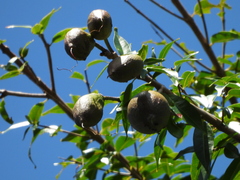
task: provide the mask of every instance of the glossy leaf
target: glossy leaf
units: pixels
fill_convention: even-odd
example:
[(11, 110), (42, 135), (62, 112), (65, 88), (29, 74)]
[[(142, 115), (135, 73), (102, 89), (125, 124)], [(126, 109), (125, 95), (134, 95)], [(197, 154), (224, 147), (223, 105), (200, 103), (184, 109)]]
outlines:
[(191, 62), (200, 60), (202, 59), (196, 59), (194, 56), (200, 52), (197, 51), (195, 52), (194, 52), (185, 56), (183, 59), (179, 60), (174, 62), (174, 66), (180, 66), (184, 63), (187, 62)]
[(65, 29), (60, 31), (55, 34), (52, 39), (52, 43), (57, 43), (63, 40), (64, 40), (65, 36), (67, 33), (67, 32), (71, 30), (73, 28), (67, 28)]
[(3, 98), (0, 102), (0, 112), (1, 116), (7, 123), (12, 124), (14, 123), (11, 117), (10, 118), (7, 112), (5, 106), (5, 102)]
[(28, 126), (30, 123), (28, 121), (24, 121), (22, 122), (16, 123), (11, 125), (10, 127), (3, 131), (0, 131), (0, 134), (3, 134), (9, 131), (10, 130), (11, 130), (23, 127)]
[(183, 79), (180, 81), (180, 83), (184, 89), (186, 87), (191, 87), (189, 86), (193, 83), (194, 79), (195, 71), (185, 71), (182, 76)]
[(225, 43), (233, 40), (240, 39), (240, 32), (232, 31), (224, 31), (217, 33), (212, 36), (211, 39), (210, 38), (212, 44), (217, 43)]
[(0, 80), (2, 80), (10, 78), (17, 76), (21, 74), (25, 66), (25, 64), (23, 64), (19, 69), (13, 70), (6, 73), (0, 77)]
[(133, 138), (124, 136), (119, 136), (117, 140), (116, 139), (115, 148), (117, 152), (123, 151), (122, 150), (127, 148), (134, 144), (135, 142), (135, 140)]
[(175, 41), (178, 41), (176, 40), (174, 41), (173, 41), (164, 46), (164, 47), (161, 51), (158, 57), (160, 59), (165, 59), (166, 57), (166, 56), (171, 48)]
[(150, 65), (163, 62), (164, 60), (165, 59), (161, 59), (152, 57), (150, 58), (146, 58), (144, 62), (145, 65)]
[(28, 25), (10, 25), (5, 28), (32, 28), (32, 26)]
[(180, 138), (182, 137), (184, 133), (184, 129), (186, 125), (187, 124), (182, 123), (178, 123), (174, 122), (175, 121), (171, 118), (170, 117), (168, 124), (167, 123), (167, 128), (170, 134), (179, 139)]
[(165, 140), (166, 134), (167, 133), (166, 129), (163, 129), (157, 136), (154, 143), (154, 155), (156, 160), (157, 168), (159, 165), (159, 161), (163, 151), (163, 145)]
[(174, 158), (175, 160), (188, 153), (193, 153), (194, 152), (194, 148), (195, 147), (192, 146), (188, 147), (180, 151), (179, 151), (178, 155)]
[(141, 56), (142, 59), (145, 60), (147, 56), (148, 52), (148, 45), (143, 44), (141, 48), (138, 52), (138, 55)]
[(120, 55), (129, 54), (131, 51), (131, 46), (123, 37), (119, 36), (118, 31), (118, 29), (116, 28), (114, 28), (114, 45)]
[(229, 99), (233, 97), (239, 98), (240, 96), (240, 89), (230, 89), (228, 92), (227, 97), (226, 95), (226, 99)]
[(38, 124), (40, 118), (43, 110), (44, 108), (44, 102), (39, 102), (41, 103), (38, 103), (32, 107), (28, 115), (28, 119), (30, 122), (30, 123), (35, 125)]

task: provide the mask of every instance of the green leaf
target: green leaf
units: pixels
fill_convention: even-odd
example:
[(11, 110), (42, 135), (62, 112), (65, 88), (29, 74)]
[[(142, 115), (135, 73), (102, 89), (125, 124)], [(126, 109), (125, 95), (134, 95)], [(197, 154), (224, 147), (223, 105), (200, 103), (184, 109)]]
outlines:
[(193, 153), (194, 152), (194, 148), (195, 147), (192, 146), (188, 147), (180, 151), (179, 152), (177, 155), (174, 159), (175, 160), (188, 153)]
[(44, 108), (44, 102), (39, 102), (41, 103), (38, 103), (32, 107), (28, 115), (28, 120), (29, 120), (31, 124), (37, 125), (41, 116), (42, 112)]
[(203, 123), (200, 115), (194, 106), (192, 105), (186, 100), (178, 96), (174, 95), (169, 95), (169, 97), (180, 112), (183, 116), (187, 123), (199, 129), (204, 131), (205, 129), (202, 123)]
[(208, 174), (210, 174), (211, 161), (211, 157), (212, 153), (214, 140), (213, 135), (213, 133), (210, 126), (205, 123), (204, 124), (205, 131), (200, 130), (197, 128), (195, 128), (193, 138), (194, 151), (196, 154), (196, 155), (203, 166)]
[(129, 54), (131, 51), (131, 44), (128, 43), (123, 37), (119, 36), (118, 31), (118, 29), (116, 28), (114, 28), (114, 45), (120, 55)]
[(227, 96), (226, 97), (227, 100), (233, 97), (235, 97), (239, 98), (240, 96), (240, 89), (230, 89), (228, 92)]
[(1, 40), (0, 38), (0, 44), (7, 42), (5, 41), (7, 40)]
[(233, 40), (240, 39), (240, 33), (236, 31), (232, 30), (233, 31), (224, 31), (214, 34), (211, 38), (211, 40), (210, 38), (212, 44), (217, 43), (225, 43)]
[[(41, 116), (45, 116), (45, 115), (53, 113), (60, 114), (64, 114), (65, 113), (64, 110), (60, 109), (62, 108), (60, 107), (57, 105), (52, 108), (42, 113)], [(74, 104), (72, 103), (65, 103), (71, 108), (73, 108)]]
[(219, 180), (228, 180), (232, 179), (230, 180), (239, 179), (235, 177), (239, 177), (240, 175), (240, 157), (236, 158), (235, 158), (228, 167), (227, 169), (223, 175)]
[(41, 34), (42, 28), (43, 30), (43, 25), (38, 23), (36, 24), (31, 28), (31, 32), (34, 34)]
[(74, 78), (79, 79), (85, 82), (85, 78), (84, 75), (78, 72), (74, 71), (70, 77), (70, 78)]
[(164, 149), (163, 148), (164, 143), (167, 131), (166, 129), (162, 129), (162, 130), (157, 136), (154, 143), (154, 155), (156, 160), (157, 168), (159, 165), (159, 161), (161, 156)]
[(191, 180), (199, 180), (199, 177), (198, 179), (200, 172), (201, 168), (200, 170), (201, 165), (198, 163), (200, 163), (198, 158), (197, 157), (195, 153), (193, 153), (192, 156), (192, 162), (190, 167)]
[(100, 72), (94, 81), (91, 87), (92, 90), (92, 88), (100, 77), (101, 77), (105, 70), (107, 69), (108, 65), (108, 63)]
[(167, 44), (161, 51), (158, 57), (160, 59), (165, 59), (165, 58), (172, 46), (172, 45), (179, 39), (175, 40)]
[(26, 47), (34, 41), (33, 39), (32, 41), (30, 41), (27, 43), (26, 44), (24, 47), (19, 49), (19, 55), (21, 58), (25, 58), (26, 57), (28, 53), (28, 48)]
[(67, 33), (67, 32), (71, 30), (73, 28), (67, 28), (65, 29), (60, 31), (55, 34), (52, 39), (52, 43), (57, 43), (63, 40), (64, 40), (65, 36)]
[(144, 84), (142, 85), (141, 85), (135, 89), (131, 92), (131, 98), (130, 99), (134, 97), (138, 94), (142, 92), (143, 91), (153, 90), (155, 88), (149, 84)]
[(181, 81), (180, 79), (180, 83), (184, 89), (186, 87), (191, 87), (189, 86), (193, 83), (194, 79), (195, 71), (185, 71), (182, 76), (183, 79)]
[(7, 112), (5, 108), (5, 102), (3, 98), (0, 103), (0, 112), (1, 116), (7, 123), (12, 124), (14, 123), (11, 117), (9, 117)]
[(13, 70), (6, 73), (0, 77), (0, 80), (2, 80), (10, 78), (17, 76), (21, 74), (26, 64), (24, 63), (19, 69)]
[(94, 60), (90, 62), (86, 65), (86, 68), (88, 68), (96, 64), (104, 62), (105, 63), (109, 63), (107, 61), (103, 60)]
[(148, 58), (144, 60), (144, 64), (147, 65), (149, 65), (163, 62), (165, 60), (163, 59), (156, 58), (150, 57), (152, 58)]
[(142, 59), (145, 60), (147, 56), (148, 52), (148, 45), (142, 44), (142, 46), (140, 50), (138, 51), (138, 55), (141, 56)]
[(120, 97), (120, 99), (122, 103), (122, 118), (124, 129), (127, 137), (127, 133), (129, 126), (130, 125), (128, 120), (127, 119), (127, 106), (129, 101), (130, 101), (132, 89), (133, 87), (133, 83), (129, 83), (124, 92)]
[(194, 52), (185, 56), (183, 59), (179, 60), (174, 62), (174, 66), (179, 66), (183, 64), (181, 63), (192, 61), (197, 61), (202, 59), (197, 59), (193, 57), (200, 52), (197, 51), (195, 52)]
[(237, 147), (236, 147), (231, 143), (227, 143), (227, 144), (224, 149), (224, 153), (226, 157), (231, 158), (236, 158), (240, 157), (239, 151), (238, 151)]
[(200, 10), (200, 7), (198, 3), (195, 5), (194, 10), (194, 14), (201, 16), (202, 14), (201, 15), (201, 10), (202, 9), (203, 14), (209, 14), (211, 13), (211, 9), (215, 7), (219, 7), (216, 5), (212, 4), (207, 1), (209, 0), (202, 0), (200, 1), (201, 7), (201, 8)]
[(122, 150), (127, 148), (134, 144), (135, 142), (135, 140), (133, 138), (124, 136), (119, 136), (117, 140), (116, 139), (115, 147), (117, 152), (123, 151)]
[(168, 124), (167, 123), (167, 128), (170, 133), (170, 134), (179, 139), (180, 138), (183, 136), (184, 132), (184, 127), (185, 129), (186, 124), (182, 123), (175, 123), (173, 119), (174, 118), (170, 118)]

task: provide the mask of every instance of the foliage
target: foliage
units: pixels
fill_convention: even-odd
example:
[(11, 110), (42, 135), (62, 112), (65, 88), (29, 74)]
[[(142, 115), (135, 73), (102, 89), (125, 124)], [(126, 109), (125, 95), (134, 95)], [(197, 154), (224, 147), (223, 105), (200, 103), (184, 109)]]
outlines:
[[(75, 144), (83, 152), (79, 158), (70, 156), (58, 164), (64, 169), (73, 164), (80, 168), (75, 175), (75, 179), (96, 179), (98, 171), (103, 171), (102, 179), (172, 179), (216, 179), (212, 173), (216, 160), (220, 155), (233, 160), (220, 179), (237, 179), (240, 175), (240, 155), (237, 146), (240, 141), (240, 126), (238, 122), (240, 117), (239, 113), (240, 105), (237, 100), (240, 96), (240, 56), (238, 51), (234, 57), (224, 53), (220, 57), (212, 56), (211, 49), (215, 43), (227, 44), (234, 40), (239, 40), (240, 32), (233, 30), (228, 31), (222, 30), (211, 36), (209, 43), (203, 45), (213, 64), (213, 68), (206, 67), (194, 56), (199, 52), (192, 52), (175, 40), (168, 43), (164, 40), (160, 45), (163, 49), (156, 55), (154, 48), (150, 53), (148, 43), (144, 43), (139, 51), (133, 51), (130, 44), (114, 28), (114, 46), (119, 55), (128, 54), (139, 54), (144, 60), (144, 68), (140, 76), (128, 83), (124, 92), (117, 97), (110, 97), (101, 92), (105, 98), (105, 104), (118, 104), (114, 110), (115, 116), (110, 118), (102, 119), (100, 129), (75, 127), (72, 132), (61, 129), (61, 125), (46, 126), (41, 123), (41, 117), (54, 113), (67, 114), (72, 120), (72, 109), (80, 95), (72, 95), (72, 103), (67, 103), (62, 101), (55, 91), (54, 81), (51, 88), (47, 86), (35, 75), (30, 66), (25, 60), (28, 54), (28, 46), (32, 41), (26, 43), (24, 47), (19, 49), (19, 57), (14, 56), (5, 44), (6, 40), (0, 40), (0, 48), (11, 60), (0, 67), (7, 72), (1, 76), (0, 80), (12, 78), (24, 74), (43, 90), (44, 94), (27, 94), (5, 90), (1, 91), (0, 113), (3, 120), (12, 125), (6, 130), (0, 132), (3, 134), (12, 129), (27, 126), (24, 136), (31, 130), (33, 130), (32, 145), (40, 133), (50, 133), (52, 137), (62, 132), (69, 134), (61, 142), (67, 141)], [(127, 117), (127, 107), (129, 100), (142, 91), (153, 89), (159, 91), (167, 98), (173, 115), (169, 121), (168, 126), (156, 135), (145, 135), (131, 129)], [(47, 99), (34, 105), (26, 116), (26, 121), (15, 124), (7, 112), (4, 97), (9, 95), (36, 97), (42, 97)], [(33, 26), (8, 26), (12, 27), (30, 28), (32, 33), (40, 37), (44, 44), (48, 54), (48, 60), (51, 61), (51, 55), (50, 46), (63, 40), (65, 35), (70, 29), (65, 29), (58, 32), (53, 36), (50, 45), (46, 41), (44, 35), (50, 19), (59, 9), (50, 12), (38, 23)], [(194, 8), (194, 14), (203, 17), (205, 13), (211, 13), (211, 8), (217, 8), (221, 11), (218, 15), (223, 23), (224, 8), (232, 9), (224, 0), (220, 0), (219, 4), (213, 4), (205, 0), (201, 0)], [(185, 55), (173, 63), (174, 68), (168, 68), (163, 65), (167, 55), (175, 44), (180, 46)], [(176, 140), (175, 147), (186, 140), (191, 129), (193, 132), (192, 145), (177, 152), (171, 147), (165, 145), (166, 136), (173, 136)], [(154, 139), (153, 154), (137, 155), (141, 148), (149, 139)], [(159, 78), (163, 73), (172, 81), (171, 90), (169, 90), (159, 83)], [(93, 85), (89, 85), (87, 77), (76, 71), (70, 76), (85, 82), (90, 93)], [(101, 63), (109, 63), (104, 60), (94, 60), (87, 64), (86, 71), (92, 66), (97, 66)], [(181, 66), (187, 62), (194, 70), (179, 74)], [(44, 111), (44, 107), (49, 98), (57, 104), (53, 107)], [(124, 156), (124, 151), (127, 147), (135, 149), (135, 154), (130, 156)], [(181, 8), (180, 12), (183, 16), (183, 20), (189, 23), (188, 18), (192, 20), (192, 16), (186, 17), (185, 10)], [(209, 37), (205, 37), (201, 34), (196, 34), (200, 39), (200, 43), (205, 42)], [(105, 66), (96, 78), (95, 82), (99, 79), (108, 66)], [(192, 154), (192, 160), (184, 159), (187, 152)], [(136, 81), (143, 82), (139, 87), (133, 88)], [(174, 5), (179, 8), (181, 3), (175, 0)], [(31, 154), (31, 146), (29, 151), (30, 160), (34, 163)], [(109, 51), (103, 47), (95, 46), (101, 50)], [(98, 146), (93, 148), (91, 144), (97, 142)], [(134, 5), (127, 1), (129, 5), (135, 9)], [(200, 70), (196, 69), (196, 65), (201, 66)], [(235, 62), (229, 59), (235, 57)], [(234, 123), (235, 131), (231, 128)], [(53, 72), (50, 66), (50, 75)], [(193, 20), (191, 25), (195, 25)], [(124, 130), (125, 134), (120, 133)], [(60, 172), (56, 177), (60, 176)]]

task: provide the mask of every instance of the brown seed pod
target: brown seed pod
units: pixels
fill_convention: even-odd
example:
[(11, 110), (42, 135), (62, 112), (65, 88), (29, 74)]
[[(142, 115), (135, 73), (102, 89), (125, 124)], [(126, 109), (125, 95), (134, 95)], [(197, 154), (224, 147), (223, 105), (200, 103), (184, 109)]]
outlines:
[(171, 114), (170, 108), (167, 101), (163, 95), (158, 92), (149, 90), (151, 91), (144, 91), (140, 93), (135, 97), (131, 99), (128, 105), (127, 111), (128, 117), (128, 119), (132, 127), (138, 131), (145, 134), (151, 134), (160, 132), (160, 130), (167, 126), (167, 124)]
[(110, 15), (107, 11), (100, 9), (96, 9), (91, 12), (88, 17), (87, 24), (89, 31), (93, 38), (97, 39), (98, 40), (102, 40), (107, 39), (110, 35), (112, 31), (112, 20)]
[(94, 47), (95, 45), (95, 41), (91, 36), (91, 35), (80, 28), (73, 28), (67, 33), (64, 40), (65, 50), (70, 57), (76, 60), (86, 60), (86, 59)]
[(143, 62), (142, 58), (138, 55), (134, 54), (129, 54), (131, 55), (123, 55), (118, 57), (114, 59), (109, 63), (107, 71), (108, 71), (108, 76), (113, 80), (119, 82), (126, 82), (140, 75), (142, 71), (143, 67)]
[(101, 119), (103, 115), (104, 99), (102, 95), (98, 93), (92, 93), (80, 97), (74, 106), (73, 111), (73, 117), (76, 124), (81, 127), (88, 127), (95, 126)]

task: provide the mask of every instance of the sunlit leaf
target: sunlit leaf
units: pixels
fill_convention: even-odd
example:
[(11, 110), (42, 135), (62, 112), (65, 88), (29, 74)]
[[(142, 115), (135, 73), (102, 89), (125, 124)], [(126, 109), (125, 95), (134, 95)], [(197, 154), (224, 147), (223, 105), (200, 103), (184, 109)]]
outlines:
[(27, 42), (25, 46), (22, 48), (21, 49), (20, 47), (19, 54), (21, 58), (25, 58), (26, 57), (28, 53), (28, 48), (26, 47), (34, 41), (34, 40)]
[(28, 25), (10, 25), (5, 28), (32, 28), (32, 26)]
[(203, 14), (209, 14), (211, 13), (211, 9), (215, 7), (219, 7), (218, 6), (211, 3), (207, 0), (201, 0), (200, 2), (201, 4), (201, 10), (200, 7), (198, 3), (195, 5), (194, 10), (194, 14), (201, 16), (202, 14), (201, 15), (201, 11), (202, 9)]
[(73, 28), (67, 28), (65, 29), (60, 31), (55, 34), (52, 39), (52, 43), (57, 43), (63, 40), (64, 40), (65, 36), (67, 33), (67, 32), (71, 30)]
[(221, 43), (225, 42), (226, 44), (226, 42), (238, 39), (240, 39), (240, 32), (235, 31), (231, 30), (233, 31), (224, 31), (214, 34), (211, 38), (211, 42), (212, 44), (217, 43)]
[(10, 118), (7, 112), (5, 106), (5, 102), (3, 98), (0, 102), (0, 112), (1, 116), (7, 123), (12, 124), (14, 123), (11, 117)]
[(39, 23), (35, 24), (31, 29), (31, 32), (34, 34), (41, 34), (42, 28), (43, 30), (43, 25)]
[(24, 63), (19, 69), (13, 70), (6, 73), (0, 77), (0, 80), (2, 80), (10, 78), (17, 76), (21, 74), (26, 64)]
[(7, 40), (4, 40), (0, 39), (0, 44), (7, 42), (5, 41)]
[(138, 52), (138, 55), (141, 56), (142, 59), (145, 60), (147, 56), (148, 52), (148, 45), (143, 44), (141, 48)]
[(133, 138), (124, 136), (119, 136), (117, 140), (116, 141), (115, 145), (116, 151), (120, 152), (121, 151), (126, 148), (134, 144), (135, 142), (135, 140)]
[(74, 71), (70, 77), (70, 78), (74, 78), (79, 79), (83, 81), (85, 81), (85, 79), (84, 75), (76, 71)]
[(185, 71), (182, 76), (182, 80), (180, 80), (180, 83), (184, 89), (186, 87), (191, 87), (189, 86), (193, 83), (194, 79), (195, 71)]
[(7, 129), (3, 131), (0, 131), (1, 134), (3, 134), (10, 130), (19, 128), (27, 126), (30, 124), (28, 121), (24, 121), (22, 122), (16, 123), (12, 125)]
[(118, 31), (118, 29), (116, 28), (114, 28), (114, 45), (120, 55), (122, 55), (127, 54), (131, 52), (131, 44), (128, 43), (123, 37), (119, 36)]
[[(64, 114), (65, 113), (64, 110), (60, 109), (62, 108), (60, 107), (57, 105), (52, 108), (42, 113), (41, 116), (45, 116), (45, 115), (53, 113), (60, 114)], [(72, 103), (65, 103), (71, 108), (73, 108), (74, 104)]]
[(160, 59), (165, 59), (166, 56), (174, 43), (174, 42), (178, 40), (179, 39), (176, 40), (171, 42), (164, 46), (164, 47), (161, 51), (158, 57)]
[(228, 93), (226, 97), (227, 100), (233, 97), (239, 98), (240, 96), (240, 89), (230, 89), (228, 92)]
[(30, 122), (30, 123), (35, 125), (38, 124), (40, 118), (43, 110), (44, 108), (44, 102), (39, 102), (41, 103), (38, 103), (32, 107), (28, 115), (28, 119)]
[(96, 64), (104, 62), (105, 63), (109, 63), (107, 61), (103, 60), (94, 60), (90, 62), (86, 65), (86, 68), (88, 68)]
[(163, 59), (162, 59), (150, 57), (151, 58), (146, 58), (144, 62), (145, 65), (149, 65), (163, 62), (165, 60)]

